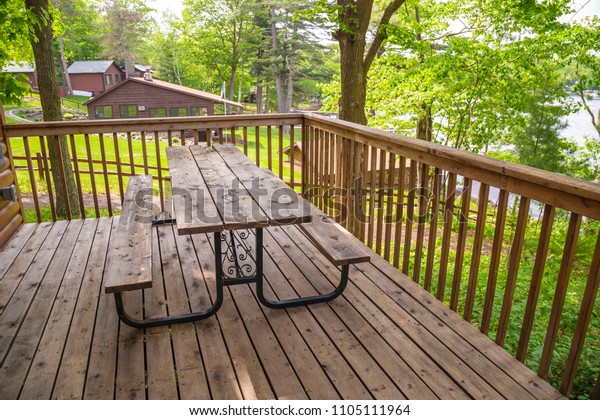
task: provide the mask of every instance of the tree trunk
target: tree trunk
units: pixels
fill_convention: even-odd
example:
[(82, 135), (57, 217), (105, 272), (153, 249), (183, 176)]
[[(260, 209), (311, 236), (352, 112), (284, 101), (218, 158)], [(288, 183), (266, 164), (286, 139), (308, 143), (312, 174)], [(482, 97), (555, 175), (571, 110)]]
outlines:
[(421, 103), (419, 107), (421, 114), (417, 122), (416, 133), (416, 138), (432, 142), (432, 116), (431, 109), (428, 105)]
[(291, 110), (293, 98), (294, 84), (295, 66), (295, 62), (297, 47), (296, 43), (293, 41), (297, 35), (296, 26), (294, 24), (294, 33), (292, 37), (292, 42), (288, 66), (288, 74), (286, 98), (284, 103), (284, 107), (283, 111), (286, 113), (290, 112)]
[(334, 38), (338, 41), (340, 47), (341, 79), (341, 95), (339, 107), (339, 115), (340, 119), (366, 125), (367, 117), (365, 112), (367, 75), (373, 61), (380, 50), (384, 41), (387, 37), (386, 27), (389, 23), (391, 18), (406, 0), (394, 0), (390, 1), (384, 11), (381, 19), (375, 30), (369, 50), (365, 54), (366, 46), (366, 35), (370, 25), (373, 5), (374, 0), (337, 0), (337, 5), (339, 18), (338, 29), (334, 34)]
[(270, 11), (271, 19), (271, 28), (272, 48), (275, 82), (276, 87), (277, 103), (277, 108), (279, 113), (284, 112), (283, 96), (281, 78), (281, 69), (278, 60), (279, 55), (278, 52), (278, 45), (275, 8), (271, 7)]
[[(34, 33), (31, 40), (38, 77), (38, 82), (43, 113), (44, 121), (62, 121), (61, 101), (58, 92), (56, 75), (54, 69), (54, 60), (52, 46), (52, 19), (48, 9), (49, 4), (48, 0), (25, 0), (26, 9), (30, 9), (37, 22), (34, 22)], [(48, 136), (48, 145), (52, 175), (55, 190), (57, 215), (61, 218), (67, 218), (79, 215), (80, 210), (77, 192), (73, 174), (67, 140), (65, 136)], [(67, 182), (63, 184), (63, 178)]]
[(261, 114), (263, 109), (263, 84), (262, 80), (257, 81), (256, 98), (256, 112), (257, 114)]
[(62, 35), (58, 35), (59, 48), (60, 52), (60, 60), (61, 68), (66, 87), (69, 94), (73, 94), (73, 92), (67, 65), (64, 49), (64, 45)]
[[(366, 74), (364, 60), (366, 41), (366, 33), (365, 20), (367, 27), (370, 20), (372, 1), (360, 2), (349, 0), (338, 0), (338, 5), (342, 6), (343, 10), (341, 14), (341, 29), (336, 32), (334, 36), (338, 41), (340, 47), (341, 85), (341, 95), (339, 107), (339, 119), (366, 125), (368, 120), (365, 113), (366, 95)], [(370, 3), (365, 9), (361, 11), (361, 3)]]
[[(66, 87), (69, 94), (72, 94), (72, 87), (69, 74), (68, 73), (68, 68), (65, 55), (64, 44), (63, 39), (60, 33), (57, 37), (59, 45), (60, 59), (61, 70)], [(52, 0), (52, 4), (55, 9), (56, 7), (56, 1)]]
[(345, 46), (341, 48), (341, 95), (339, 107), (339, 118), (343, 120), (365, 125), (367, 124), (367, 119), (365, 111), (366, 99), (366, 76), (362, 59), (362, 52), (365, 50), (360, 46), (358, 41), (347, 39), (339, 43)]

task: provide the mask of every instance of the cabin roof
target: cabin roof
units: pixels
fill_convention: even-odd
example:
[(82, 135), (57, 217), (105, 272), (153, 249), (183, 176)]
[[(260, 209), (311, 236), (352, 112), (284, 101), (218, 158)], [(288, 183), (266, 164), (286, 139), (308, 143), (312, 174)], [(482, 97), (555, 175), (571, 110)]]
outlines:
[(2, 73), (33, 73), (36, 69), (35, 64), (32, 65), (24, 61), (18, 62), (11, 62), (7, 65), (2, 67)]
[(151, 80), (146, 80), (142, 78), (135, 77), (131, 77), (101, 94), (93, 98), (86, 103), (87, 106), (100, 98), (116, 89), (118, 89), (128, 83), (138, 83), (150, 86), (158, 87), (158, 88), (193, 96), (218, 103), (228, 104), (236, 107), (243, 108), (243, 104), (225, 99), (217, 95), (210, 93), (187, 87), (159, 80), (155, 79)]
[(71, 64), (68, 69), (68, 73), (73, 74), (82, 74), (86, 73), (91, 74), (100, 73), (104, 73), (115, 62), (112, 60), (93, 60), (91, 61), (76, 61)]

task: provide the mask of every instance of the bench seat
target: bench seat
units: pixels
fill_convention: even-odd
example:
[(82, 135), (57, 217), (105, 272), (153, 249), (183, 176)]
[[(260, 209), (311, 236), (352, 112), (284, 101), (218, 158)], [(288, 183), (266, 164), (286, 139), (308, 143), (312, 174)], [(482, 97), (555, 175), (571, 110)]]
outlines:
[(331, 218), (316, 207), (311, 204), (312, 222), (299, 224), (300, 229), (306, 234), (311, 241), (330, 262), (336, 266), (341, 266), (370, 261), (370, 256), (360, 241)]
[(108, 254), (108, 260), (105, 275), (105, 293), (115, 293), (148, 288), (152, 286), (152, 217), (151, 210), (140, 206), (145, 197), (152, 196), (152, 175), (136, 175), (129, 178), (121, 214), (118, 225), (114, 232), (115, 236)]

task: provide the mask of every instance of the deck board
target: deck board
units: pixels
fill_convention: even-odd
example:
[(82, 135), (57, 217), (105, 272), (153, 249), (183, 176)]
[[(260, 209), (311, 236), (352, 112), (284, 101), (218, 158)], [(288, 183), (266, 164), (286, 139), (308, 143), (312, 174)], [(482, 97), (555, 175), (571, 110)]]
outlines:
[[(225, 292), (225, 302), (216, 316), (191, 324), (137, 330), (118, 322), (112, 295), (103, 293), (105, 258), (118, 217), (24, 226), (0, 254), (3, 262), (8, 255), (11, 262), (0, 270), (0, 355), (0, 398), (5, 399), (407, 399), (561, 399), (561, 395), (535, 374), (370, 250), (371, 262), (350, 267), (350, 284), (342, 296), (330, 303), (282, 310), (269, 309), (259, 304), (252, 285), (230, 286)], [(153, 242), (153, 288), (125, 293), (127, 311), (136, 316), (156, 316), (201, 310), (209, 307), (215, 292), (215, 274), (212, 233), (181, 237), (173, 225), (155, 227)], [(264, 236), (266, 293), (280, 300), (330, 291), (339, 280), (340, 271), (325, 258), (296, 226), (266, 228)]]

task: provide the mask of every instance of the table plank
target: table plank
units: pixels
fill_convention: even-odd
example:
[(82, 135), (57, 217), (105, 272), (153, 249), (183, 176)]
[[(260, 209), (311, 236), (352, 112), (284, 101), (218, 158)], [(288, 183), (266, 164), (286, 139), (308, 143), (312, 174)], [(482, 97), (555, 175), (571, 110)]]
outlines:
[(189, 147), (176, 146), (166, 148), (172, 185), (174, 211), (177, 222), (178, 234), (203, 233), (221, 231), (225, 228), (222, 219), (216, 208), (207, 186)]
[(260, 207), (269, 219), (269, 225), (291, 224), (311, 222), (310, 206), (298, 196), (295, 191), (268, 169), (261, 169), (248, 159), (242, 152), (232, 145), (215, 145), (214, 148)]
[(239, 180), (226, 164), (214, 148), (197, 145), (188, 147), (196, 160), (197, 166), (206, 184), (215, 205), (221, 216), (225, 229), (249, 229), (269, 226), (269, 220), (267, 216), (260, 208), (246, 189), (241, 185)]

